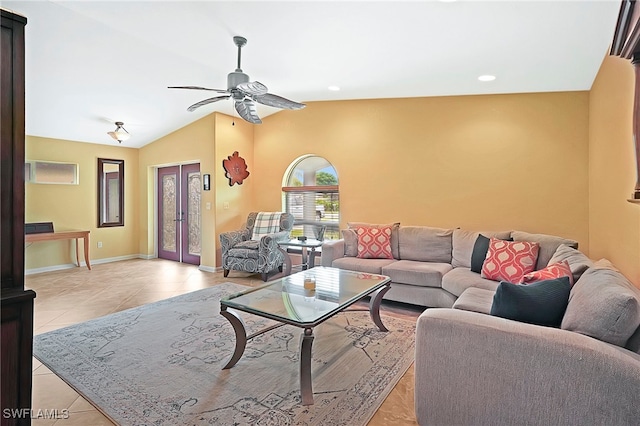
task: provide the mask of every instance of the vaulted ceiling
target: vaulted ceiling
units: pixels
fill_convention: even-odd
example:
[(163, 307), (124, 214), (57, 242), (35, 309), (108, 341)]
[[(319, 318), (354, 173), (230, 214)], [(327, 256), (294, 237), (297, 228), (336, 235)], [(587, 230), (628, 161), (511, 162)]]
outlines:
[[(254, 80), (262, 82), (273, 93), (301, 102), (336, 100), (589, 90), (612, 39), (620, 3), (614, 0), (496, 1), (288, 1), (282, 2), (260, 1), (3, 1), (1, 6), (27, 16), (26, 34), (26, 132), (30, 135), (106, 144), (116, 143), (105, 133), (114, 129), (114, 121), (123, 121), (131, 136), (125, 146), (141, 147), (212, 112), (235, 114), (231, 100), (213, 103), (188, 113), (187, 106), (214, 95), (205, 91), (168, 90), (167, 85), (191, 85), (226, 89), (227, 74), (235, 70), (237, 49), (232, 39), (237, 34), (249, 39), (242, 51), (242, 69)], [(257, 108), (262, 118), (280, 110), (270, 107)], [(494, 81), (480, 82), (478, 76), (488, 74), (497, 76)], [(339, 91), (328, 90), (328, 86), (339, 86)]]

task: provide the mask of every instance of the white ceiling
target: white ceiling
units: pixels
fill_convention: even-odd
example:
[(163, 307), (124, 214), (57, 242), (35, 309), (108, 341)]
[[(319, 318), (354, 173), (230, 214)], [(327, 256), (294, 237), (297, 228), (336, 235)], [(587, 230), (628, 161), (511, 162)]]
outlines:
[[(185, 109), (197, 101), (213, 96), (211, 92), (166, 89), (171, 85), (193, 85), (226, 89), (226, 75), (236, 68), (236, 48), (231, 38), (237, 34), (249, 39), (242, 51), (242, 68), (251, 78), (267, 85), (270, 92), (301, 102), (352, 99), (589, 90), (612, 39), (619, 7), (619, 0), (493, 1), (421, 1), (331, 2), (319, 1), (257, 2), (235, 1), (1, 1), (2, 7), (26, 15), (26, 132), (30, 135), (106, 144), (116, 143), (105, 133), (114, 129), (114, 121), (123, 121), (132, 137), (122, 145), (139, 148), (212, 112), (234, 113), (231, 101), (216, 102), (191, 113)], [(476, 78), (484, 73), (497, 75), (495, 82), (481, 83)], [(263, 117), (280, 110), (262, 106), (257, 111)], [(338, 92), (328, 91), (330, 84), (342, 87)]]

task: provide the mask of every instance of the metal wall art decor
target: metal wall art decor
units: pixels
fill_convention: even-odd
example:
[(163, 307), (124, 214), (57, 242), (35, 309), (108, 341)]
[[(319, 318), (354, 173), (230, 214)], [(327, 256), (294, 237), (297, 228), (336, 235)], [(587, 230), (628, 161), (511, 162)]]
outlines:
[(245, 160), (242, 158), (236, 150), (231, 156), (228, 156), (226, 160), (223, 160), (223, 167), (225, 170), (225, 177), (229, 179), (229, 186), (233, 186), (236, 182), (240, 186), (243, 182), (250, 174), (247, 169), (247, 165)]

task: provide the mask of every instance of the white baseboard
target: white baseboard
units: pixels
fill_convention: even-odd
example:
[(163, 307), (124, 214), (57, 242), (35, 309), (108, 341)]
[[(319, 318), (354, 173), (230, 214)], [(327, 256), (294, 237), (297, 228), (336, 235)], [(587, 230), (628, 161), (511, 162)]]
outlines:
[(203, 265), (199, 265), (198, 269), (202, 271), (215, 273), (216, 272), (220, 272), (222, 269), (219, 267), (215, 267)]
[[(99, 259), (91, 260), (91, 264), (94, 265), (114, 262), (133, 259), (151, 259), (156, 256), (150, 255), (134, 254), (136, 255), (130, 255)], [(29, 269), (25, 269), (25, 275), (29, 275), (68, 269), (77, 268), (78, 266), (73, 263), (67, 264), (53, 265), (45, 267)], [(86, 263), (83, 261), (80, 262), (80, 267), (86, 267)]]

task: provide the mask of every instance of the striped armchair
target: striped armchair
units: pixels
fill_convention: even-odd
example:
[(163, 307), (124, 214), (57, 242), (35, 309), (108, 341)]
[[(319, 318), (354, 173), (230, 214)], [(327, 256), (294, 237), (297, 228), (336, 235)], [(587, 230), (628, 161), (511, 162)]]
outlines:
[(266, 281), (269, 273), (282, 268), (285, 254), (279, 248), (277, 242), (288, 240), (294, 223), (293, 214), (280, 212), (253, 212), (248, 215), (247, 222), (244, 229), (219, 234), (222, 254), (222, 267), (226, 278), (230, 270), (234, 270), (261, 274), (263, 281)]

